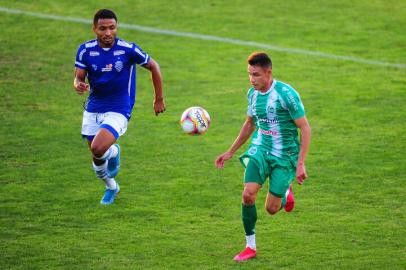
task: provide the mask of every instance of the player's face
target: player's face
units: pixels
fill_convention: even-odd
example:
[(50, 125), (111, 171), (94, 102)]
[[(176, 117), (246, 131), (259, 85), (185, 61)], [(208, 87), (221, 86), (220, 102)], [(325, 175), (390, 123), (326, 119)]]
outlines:
[(101, 47), (111, 47), (114, 45), (115, 39), (117, 32), (117, 23), (115, 19), (99, 19), (96, 25), (93, 26), (93, 30), (96, 35), (98, 40)]
[(248, 67), (249, 79), (252, 86), (257, 90), (263, 91), (267, 91), (269, 88), (271, 84), (272, 80), (272, 69), (270, 68), (264, 68), (260, 66), (254, 66), (248, 65)]

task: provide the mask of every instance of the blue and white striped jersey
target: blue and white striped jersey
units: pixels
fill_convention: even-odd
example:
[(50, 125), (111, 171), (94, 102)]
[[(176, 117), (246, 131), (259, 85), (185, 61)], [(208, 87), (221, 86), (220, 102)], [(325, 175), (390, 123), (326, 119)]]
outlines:
[(136, 44), (127, 42), (123, 40), (116, 38), (114, 46), (108, 49), (100, 47), (96, 39), (83, 43), (79, 48), (76, 56), (75, 67), (86, 70), (88, 79), (90, 86), (89, 96), (84, 109), (89, 112), (103, 113), (109, 111), (121, 113), (129, 119), (135, 102), (136, 92), (136, 64), (143, 66), (148, 63), (150, 59), (149, 55), (141, 50)]

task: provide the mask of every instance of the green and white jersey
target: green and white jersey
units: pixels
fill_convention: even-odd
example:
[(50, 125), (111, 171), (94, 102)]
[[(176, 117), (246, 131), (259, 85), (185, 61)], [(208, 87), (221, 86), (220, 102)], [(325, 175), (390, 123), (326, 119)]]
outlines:
[(305, 116), (304, 108), (299, 95), (291, 86), (285, 83), (274, 80), (268, 92), (263, 93), (253, 88), (248, 89), (248, 106), (247, 115), (253, 118), (256, 126), (256, 129), (252, 136), (251, 145), (256, 145), (262, 147), (276, 157), (285, 158), (299, 154), (299, 147), (298, 130), (293, 120)]

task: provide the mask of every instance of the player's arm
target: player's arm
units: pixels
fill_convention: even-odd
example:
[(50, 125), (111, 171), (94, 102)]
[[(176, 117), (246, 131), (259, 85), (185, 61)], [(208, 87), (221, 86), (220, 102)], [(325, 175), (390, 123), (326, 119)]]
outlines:
[(163, 93), (163, 83), (162, 76), (159, 65), (155, 60), (151, 58), (147, 64), (143, 65), (144, 68), (149, 69), (151, 73), (154, 90), (155, 95), (154, 98), (154, 104), (153, 102), (154, 110), (156, 115), (165, 111), (165, 105)]
[(256, 128), (252, 118), (253, 117), (247, 116), (246, 120), (243, 125), (238, 136), (231, 146), (228, 151), (217, 157), (215, 164), (217, 168), (223, 168), (224, 166), (224, 162), (227, 160), (231, 159), (234, 154), (250, 137)]
[(75, 76), (73, 84), (74, 88), (79, 95), (81, 95), (89, 89), (89, 85), (85, 82), (87, 73), (86, 70), (77, 68), (75, 68)]
[(307, 177), (307, 175), (305, 167), (305, 161), (308, 151), (310, 142), (311, 134), (311, 129), (306, 117), (304, 116), (299, 118), (294, 120), (294, 121), (296, 125), (300, 130), (300, 148), (299, 155), (297, 163), (296, 174), (297, 180), (299, 184), (303, 184), (303, 182)]

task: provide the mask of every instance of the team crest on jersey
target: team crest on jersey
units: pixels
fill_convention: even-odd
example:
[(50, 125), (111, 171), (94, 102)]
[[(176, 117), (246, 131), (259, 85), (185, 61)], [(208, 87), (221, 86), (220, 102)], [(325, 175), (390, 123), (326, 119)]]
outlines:
[(93, 64), (92, 63), (92, 67), (94, 71), (97, 71), (97, 65)]
[(117, 50), (112, 53), (114, 54), (112, 55), (117, 56), (125, 54), (125, 51), (124, 50)]
[(268, 106), (266, 110), (268, 114), (274, 114), (275, 112), (275, 108), (271, 106)]
[(120, 72), (122, 70), (123, 66), (123, 62), (121, 61), (116, 61), (115, 64), (115, 70), (116, 68), (117, 72)]
[(112, 64), (106, 64), (106, 65), (103, 69), (102, 67), (102, 72), (108, 72), (112, 71)]
[(95, 51), (90, 51), (89, 54), (91, 56), (98, 56), (101, 54), (99, 52)]

